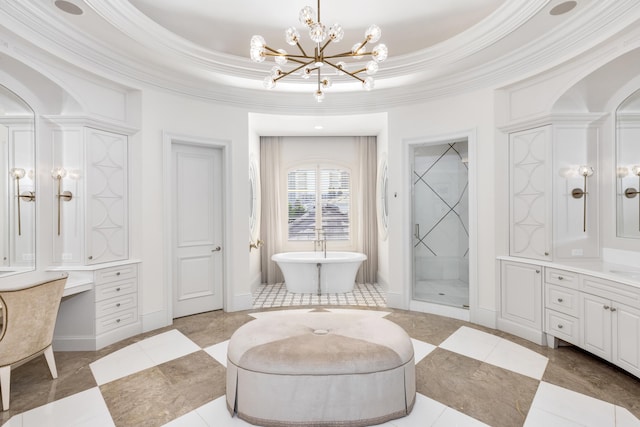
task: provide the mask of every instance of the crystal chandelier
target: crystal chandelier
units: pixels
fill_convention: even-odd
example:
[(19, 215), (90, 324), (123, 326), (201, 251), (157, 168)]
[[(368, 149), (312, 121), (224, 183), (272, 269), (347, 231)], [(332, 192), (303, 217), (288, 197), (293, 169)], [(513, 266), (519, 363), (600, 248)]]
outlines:
[[(369, 90), (373, 89), (374, 81), (372, 76), (378, 71), (379, 63), (384, 61), (388, 55), (388, 48), (382, 42), (367, 53), (365, 45), (377, 42), (381, 36), (381, 31), (378, 26), (372, 25), (366, 30), (364, 41), (355, 44), (350, 51), (334, 54), (327, 54), (326, 49), (330, 43), (340, 42), (344, 36), (344, 31), (340, 24), (335, 24), (327, 30), (320, 20), (320, 0), (318, 0), (317, 12), (309, 6), (304, 7), (299, 14), (299, 19), (301, 23), (308, 27), (310, 39), (315, 43), (313, 53), (308, 54), (300, 44), (300, 34), (295, 27), (289, 27), (285, 33), (286, 42), (292, 46), (297, 46), (299, 54), (289, 54), (283, 49), (274, 49), (266, 45), (264, 38), (256, 34), (251, 39), (250, 56), (253, 62), (259, 63), (264, 62), (267, 57), (273, 57), (276, 64), (264, 80), (264, 86), (268, 89), (273, 89), (278, 81), (290, 75), (300, 75), (302, 79), (310, 79), (314, 72), (317, 74), (317, 89), (314, 94), (317, 101), (321, 102), (325, 95), (323, 89), (329, 88), (332, 83), (328, 75), (348, 75), (361, 82), (364, 89)], [(347, 64), (339, 59), (350, 58), (358, 60), (367, 56), (371, 58), (363, 68), (352, 71), (347, 70)], [(282, 67), (289, 62), (294, 63), (294, 68), (284, 72)]]

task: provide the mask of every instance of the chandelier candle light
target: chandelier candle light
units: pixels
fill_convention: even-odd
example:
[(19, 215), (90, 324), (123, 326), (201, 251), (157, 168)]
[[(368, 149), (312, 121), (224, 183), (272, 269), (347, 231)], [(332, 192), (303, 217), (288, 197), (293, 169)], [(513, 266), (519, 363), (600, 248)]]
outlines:
[[(310, 78), (313, 73), (317, 72), (317, 89), (314, 94), (317, 101), (321, 102), (324, 98), (323, 89), (330, 88), (332, 83), (328, 76), (329, 72), (322, 70), (328, 68), (335, 70), (334, 75), (346, 74), (360, 81), (364, 89), (369, 90), (373, 89), (374, 81), (372, 76), (378, 71), (378, 63), (382, 62), (388, 57), (388, 50), (385, 44), (380, 43), (367, 53), (365, 45), (377, 42), (381, 36), (381, 31), (378, 26), (372, 25), (365, 31), (365, 40), (353, 46), (350, 51), (334, 54), (327, 54), (325, 50), (331, 42), (338, 43), (344, 38), (344, 31), (340, 24), (335, 24), (327, 30), (320, 20), (320, 0), (317, 1), (317, 12), (309, 6), (304, 7), (299, 14), (299, 21), (308, 27), (311, 40), (316, 44), (312, 54), (307, 54), (300, 42), (300, 34), (295, 27), (289, 27), (285, 33), (286, 42), (292, 46), (297, 46), (300, 54), (289, 54), (283, 49), (274, 49), (266, 45), (264, 38), (256, 34), (251, 38), (250, 56), (253, 62), (259, 63), (264, 62), (267, 56), (274, 57), (276, 65), (272, 67), (270, 75), (264, 79), (264, 86), (268, 89), (273, 89), (278, 81), (287, 76), (299, 74), (305, 80)], [(349, 58), (360, 59), (365, 56), (370, 56), (371, 60), (362, 68), (354, 71), (347, 71), (345, 62), (336, 60), (343, 58)], [(290, 62), (297, 64), (294, 68), (286, 72), (281, 67)], [(361, 73), (367, 74), (365, 78)]]

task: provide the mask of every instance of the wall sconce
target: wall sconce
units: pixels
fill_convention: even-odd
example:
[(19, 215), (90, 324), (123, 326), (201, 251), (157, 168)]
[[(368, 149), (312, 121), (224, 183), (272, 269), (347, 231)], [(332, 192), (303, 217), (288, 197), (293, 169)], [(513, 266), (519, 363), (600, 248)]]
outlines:
[[(636, 176), (638, 177), (639, 181), (638, 185), (638, 189), (636, 189), (632, 187), (626, 188), (624, 192), (625, 198), (626, 196), (629, 200), (630, 199), (637, 197), (635, 196), (640, 194), (640, 165), (636, 165), (631, 169), (631, 173)], [(639, 213), (640, 211), (640, 197), (638, 198), (639, 206)], [(640, 212), (639, 214), (639, 231), (640, 229)]]
[(24, 177), (26, 173), (23, 168), (12, 168), (9, 172), (10, 176), (14, 178), (16, 182), (17, 211), (18, 225), (18, 235), (21, 235), (21, 200), (24, 200), (28, 202), (32, 202), (35, 201), (35, 193), (32, 191), (27, 191), (23, 193), (20, 192), (20, 180)]
[(257, 238), (256, 242), (250, 241), (249, 248), (250, 252), (253, 249), (258, 249), (263, 246), (264, 242), (262, 240), (258, 239)]
[(586, 232), (586, 201), (588, 192), (587, 191), (587, 177), (593, 175), (594, 171), (592, 167), (584, 165), (578, 168), (578, 174), (584, 177), (584, 181), (583, 188), (574, 188), (571, 193), (572, 197), (576, 199), (583, 198), (583, 232)]
[(59, 168), (54, 168), (51, 172), (52, 178), (57, 179), (57, 192), (56, 196), (58, 201), (57, 204), (57, 215), (58, 219), (57, 224), (57, 234), (60, 235), (61, 229), (61, 201), (68, 201), (72, 200), (73, 196), (70, 191), (65, 191), (61, 192), (61, 180), (67, 175), (67, 171), (63, 168)]

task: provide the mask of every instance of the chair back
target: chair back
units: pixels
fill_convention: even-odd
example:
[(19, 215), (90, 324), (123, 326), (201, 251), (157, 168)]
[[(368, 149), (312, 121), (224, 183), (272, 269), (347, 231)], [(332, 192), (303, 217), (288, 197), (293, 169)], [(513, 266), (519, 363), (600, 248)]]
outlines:
[(34, 355), (46, 349), (52, 342), (56, 319), (67, 277), (62, 277), (21, 289), (14, 290), (0, 291), (0, 301), (3, 305), (2, 312), (3, 324), (0, 336), (0, 366), (13, 365)]

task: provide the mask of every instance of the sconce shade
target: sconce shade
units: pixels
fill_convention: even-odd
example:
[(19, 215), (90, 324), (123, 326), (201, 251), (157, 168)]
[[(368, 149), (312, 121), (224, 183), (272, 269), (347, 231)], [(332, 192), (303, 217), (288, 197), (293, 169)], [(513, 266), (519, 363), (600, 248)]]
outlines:
[(580, 175), (585, 177), (592, 176), (594, 172), (594, 171), (593, 167), (584, 165), (579, 167), (579, 171), (578, 169)]
[(12, 168), (9, 173), (14, 179), (22, 179), (25, 175), (25, 169), (21, 168)]
[(67, 175), (67, 171), (64, 168), (60, 167), (58, 168), (56, 168), (52, 169), (51, 174), (52, 178), (56, 179), (60, 179), (65, 177)]

